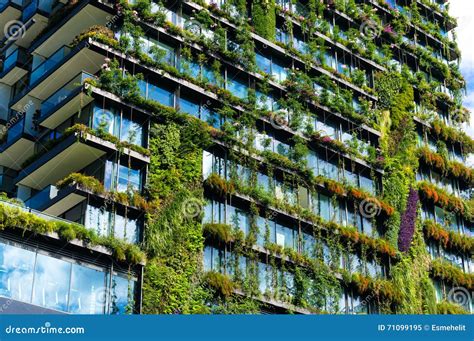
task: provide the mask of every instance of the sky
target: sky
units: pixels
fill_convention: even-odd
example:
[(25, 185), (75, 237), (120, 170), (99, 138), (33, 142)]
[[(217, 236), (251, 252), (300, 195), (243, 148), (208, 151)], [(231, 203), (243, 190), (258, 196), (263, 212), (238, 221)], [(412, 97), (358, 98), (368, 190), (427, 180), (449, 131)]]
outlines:
[[(464, 106), (471, 110), (471, 119), (470, 124), (466, 125), (465, 129), (470, 136), (474, 138), (474, 0), (451, 0), (449, 10), (450, 14), (458, 20), (458, 27), (455, 29), (457, 37), (457, 41), (462, 54), (461, 63), (461, 71), (467, 82), (467, 93), (464, 102)], [(471, 156), (468, 161), (469, 164), (472, 168), (474, 165), (474, 156)]]

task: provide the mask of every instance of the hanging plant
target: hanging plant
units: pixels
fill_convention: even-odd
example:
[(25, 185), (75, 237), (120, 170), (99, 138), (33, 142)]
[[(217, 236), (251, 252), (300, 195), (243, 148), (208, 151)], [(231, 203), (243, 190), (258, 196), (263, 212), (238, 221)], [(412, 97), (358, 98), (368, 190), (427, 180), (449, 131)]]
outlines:
[(406, 252), (409, 250), (414, 233), (415, 229), (416, 216), (417, 212), (417, 205), (419, 198), (418, 192), (414, 189), (410, 188), (406, 209), (401, 218), (401, 223), (398, 243), (400, 252)]

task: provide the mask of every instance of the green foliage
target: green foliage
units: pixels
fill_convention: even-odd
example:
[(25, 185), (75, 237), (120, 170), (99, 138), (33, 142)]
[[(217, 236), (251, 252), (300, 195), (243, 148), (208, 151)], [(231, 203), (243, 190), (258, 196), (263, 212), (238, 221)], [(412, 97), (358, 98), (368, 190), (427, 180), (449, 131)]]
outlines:
[(7, 228), (15, 228), (40, 234), (57, 233), (61, 239), (68, 241), (78, 239), (89, 245), (99, 245), (110, 249), (117, 260), (127, 262), (130, 264), (136, 264), (145, 262), (145, 255), (137, 245), (131, 244), (113, 237), (98, 236), (93, 230), (87, 228), (82, 225), (60, 221), (51, 220), (47, 220), (36, 215), (23, 210), (21, 207), (7, 206), (4, 204), (0, 204), (0, 230)]
[(436, 313), (439, 314), (452, 314), (459, 315), (468, 314), (468, 312), (463, 308), (457, 304), (451, 302), (445, 301), (443, 301), (436, 304)]
[(252, 9), (251, 16), (254, 28), (256, 33), (265, 38), (272, 41), (275, 39), (276, 16), (275, 7), (275, 0), (252, 0)]
[(204, 304), (207, 296), (202, 278), (201, 264), (204, 239), (199, 219), (203, 204), (202, 192), (200, 188), (202, 156), (202, 149), (208, 141), (208, 134), (196, 130), (191, 120), (188, 125), (180, 127), (170, 121), (165, 125), (153, 124), (150, 136), (151, 163), (149, 181), (147, 188), (151, 198), (158, 199), (163, 203), (155, 213), (148, 215), (145, 246), (150, 258), (145, 271), (143, 308), (145, 313), (203, 313), (209, 310)]
[[(157, 68), (171, 75), (191, 82), (216, 95), (223, 105), (217, 110), (223, 117), (232, 118), (219, 132), (196, 120), (152, 101), (141, 98), (137, 82), (141, 75), (132, 76), (115, 61), (110, 62), (98, 81), (101, 87), (151, 112), (153, 116), (150, 141), (151, 161), (147, 187), (147, 196), (162, 206), (147, 213), (146, 247), (150, 259), (145, 270), (144, 309), (145, 313), (235, 313), (258, 312), (259, 304), (251, 297), (270, 298), (321, 311), (328, 303), (337, 302), (342, 286), (332, 272), (334, 267), (266, 242), (267, 264), (273, 271), (272, 290), (261, 296), (258, 289), (257, 253), (252, 248), (255, 242), (255, 220), (251, 224), (251, 231), (246, 239), (236, 233), (238, 227), (225, 224), (200, 224), (204, 202), (201, 164), (202, 150), (211, 144), (211, 136), (253, 152), (251, 136), (245, 143), (237, 143), (237, 137), (255, 127), (256, 118), (263, 115), (275, 119), (270, 113), (255, 109), (255, 92), (250, 91), (247, 99), (241, 100), (223, 88), (222, 63), (207, 53), (197, 54), (190, 46), (196, 44), (250, 70), (255, 66), (255, 52), (251, 29), (268, 40), (275, 40), (276, 9), (275, 0), (253, 0), (249, 9), (253, 27), (248, 24), (246, 1), (235, 0), (220, 7), (202, 4), (207, 9), (195, 12), (195, 17), (202, 27), (214, 30), (215, 37), (211, 39), (166, 22), (162, 12), (151, 13), (151, 1), (139, 0), (134, 6), (124, 2), (124, 31), (134, 38), (134, 43), (126, 37), (116, 40), (109, 30), (97, 27), (81, 35), (76, 42), (90, 37), (139, 60), (145, 66)], [(380, 99), (375, 107), (369, 101), (361, 102), (362, 112), (355, 112), (352, 103), (355, 93), (337, 85), (341, 80), (351, 81), (367, 92), (374, 93), (367, 85), (364, 70), (340, 73), (324, 64), (325, 39), (315, 39), (312, 34), (316, 29), (328, 35), (328, 25), (317, 25), (326, 10), (326, 4), (321, 1), (309, 0), (310, 12), (303, 16), (285, 12), (286, 27), (291, 34), (295, 21), (299, 22), (311, 54), (302, 54), (290, 44), (282, 46), (292, 55), (312, 65), (316, 56), (331, 76), (311, 77), (303, 71), (294, 70), (281, 85), (287, 90), (279, 105), (293, 113), (286, 127), (296, 131), (307, 131), (307, 135), (293, 138), (294, 149), (285, 156), (270, 152), (256, 153), (263, 158), (270, 174), (275, 166), (297, 172), (284, 181), (289, 184), (308, 184), (315, 187), (324, 186), (335, 198), (348, 196), (356, 201), (370, 199), (380, 204), (386, 214), (384, 238), (370, 238), (353, 228), (325, 222), (307, 210), (275, 198), (262, 190), (237, 178), (227, 181), (214, 174), (205, 180), (204, 188), (223, 198), (232, 198), (232, 194), (239, 193), (251, 197), (253, 219), (269, 208), (276, 208), (314, 225), (314, 232), (330, 241), (331, 253), (344, 245), (363, 254), (367, 252), (392, 259), (391, 280), (373, 280), (354, 274), (346, 275), (344, 283), (363, 295), (375, 295), (380, 303), (391, 302), (382, 307), (384, 312), (415, 313), (456, 312), (456, 308), (442, 303), (436, 308), (434, 290), (429, 274), (460, 283), (466, 283), (466, 278), (436, 263), (431, 267), (423, 239), (422, 227), (418, 223), (411, 249), (403, 256), (396, 252), (401, 213), (405, 210), (408, 189), (413, 186), (418, 165), (413, 117), (413, 84), (417, 87), (427, 107), (441, 100), (449, 104), (451, 100), (439, 94), (431, 95), (435, 86), (404, 70), (402, 75), (395, 71), (376, 74), (374, 94)], [(322, 178), (315, 178), (305, 165), (309, 136), (322, 145), (356, 156), (355, 150), (337, 141), (324, 141), (312, 129), (304, 126), (306, 117), (312, 117), (315, 105), (340, 114), (358, 123), (370, 124), (382, 131), (381, 148), (384, 159), (383, 200), (370, 197), (362, 191)], [(183, 71), (165, 63), (163, 50), (153, 49), (150, 56), (142, 52), (137, 38), (143, 35), (143, 28), (136, 20), (138, 16), (145, 21), (160, 25), (169, 33), (180, 37), (185, 58)], [(204, 234), (211, 243), (225, 244), (226, 250), (232, 252), (236, 263), (242, 254), (252, 261), (243, 275), (234, 263), (235, 276), (231, 278), (216, 272), (203, 273), (201, 268)], [(332, 38), (367, 57), (383, 62), (390, 60), (392, 55), (390, 43), (382, 46), (384, 57), (376, 56), (374, 42), (365, 42), (367, 48), (356, 46), (360, 33), (355, 28), (345, 33), (352, 43), (338, 35), (339, 29), (336, 25)], [(448, 85), (457, 88), (458, 73), (455, 68), (441, 63), (420, 47), (413, 49), (423, 69), (439, 72), (445, 76)], [(353, 1), (335, 1), (335, 7), (359, 21), (369, 19), (381, 26), (380, 16), (368, 6), (359, 6)], [(467, 152), (472, 149), (472, 141), (456, 131), (435, 122), (432, 133), (446, 140), (462, 144)], [(226, 29), (211, 14), (224, 17), (238, 27), (233, 38), (240, 46), (239, 52), (225, 49)], [(191, 61), (211, 66), (217, 86), (202, 77), (194, 78), (185, 66)], [(285, 279), (275, 274), (277, 268), (292, 271), (295, 279), (293, 295), (289, 297)], [(60, 233), (68, 241), (81, 234), (68, 226), (61, 226)], [(401, 33), (408, 25), (404, 14), (393, 22), (394, 28)], [(270, 76), (265, 75), (258, 89), (268, 94)], [(452, 171), (469, 178), (467, 170), (456, 164)], [(97, 184), (75, 176), (64, 183), (81, 180), (93, 189)], [(327, 89), (316, 95), (313, 86), (314, 81)], [(116, 247), (115, 256), (125, 258), (123, 248)], [(233, 294), (238, 286), (247, 297)], [(414, 22), (423, 26), (414, 9)], [(398, 43), (399, 36), (395, 35), (385, 37)], [(231, 12), (229, 5), (235, 5), (238, 13)], [(244, 111), (234, 110), (239, 105)]]
[(214, 271), (210, 271), (205, 274), (204, 279), (208, 286), (217, 292), (217, 294), (223, 296), (228, 297), (232, 295), (236, 287), (232, 280), (228, 276)]
[(216, 223), (205, 223), (207, 224), (203, 224), (203, 231), (204, 235), (208, 236), (210, 239), (219, 241), (224, 243), (228, 243), (234, 239), (232, 231), (232, 227), (226, 224)]

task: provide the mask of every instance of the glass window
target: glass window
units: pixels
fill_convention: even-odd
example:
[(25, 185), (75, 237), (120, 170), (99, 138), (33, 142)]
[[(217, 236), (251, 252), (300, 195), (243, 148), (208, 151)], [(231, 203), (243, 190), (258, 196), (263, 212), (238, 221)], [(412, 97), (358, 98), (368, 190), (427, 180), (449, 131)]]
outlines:
[(316, 242), (316, 240), (312, 235), (305, 233), (303, 233), (303, 251), (307, 256), (314, 257), (314, 250)]
[(344, 177), (347, 183), (354, 186), (358, 186), (358, 174), (349, 170), (346, 169), (344, 172)]
[[(149, 99), (154, 100), (164, 105), (172, 107), (174, 106), (174, 96), (171, 92), (149, 83), (146, 83), (147, 89), (147, 93), (146, 98)], [(144, 81), (140, 81), (138, 82), (142, 82)]]
[(367, 218), (362, 215), (363, 232), (368, 235), (372, 235), (372, 230), (373, 232), (372, 226), (372, 222), (370, 218)]
[(34, 282), (34, 290), (32, 303), (38, 305), (45, 307), (63, 311), (67, 311), (68, 297), (70, 283), (71, 269), (71, 263), (58, 259), (41, 254), (38, 254), (36, 264)]
[(365, 176), (361, 175), (359, 176), (360, 186), (361, 188), (369, 193), (374, 194), (375, 194), (375, 191), (374, 184), (373, 180)]
[(111, 314), (123, 314), (132, 312), (132, 308), (134, 304), (133, 297), (132, 293), (134, 292), (135, 282), (118, 275), (114, 275), (112, 278), (111, 293), (109, 312)]
[(287, 71), (285, 68), (274, 61), (272, 63), (272, 75), (275, 79), (276, 81), (280, 82), (284, 82), (287, 78)]
[(141, 187), (141, 174), (140, 170), (136, 170), (120, 165), (119, 166), (117, 191), (121, 192), (125, 192), (129, 190), (134, 191), (140, 191)]
[(247, 97), (248, 93), (248, 89), (247, 85), (242, 82), (235, 77), (231, 76), (228, 75), (227, 80), (227, 90), (229, 90), (232, 94), (233, 95), (242, 99)]
[(87, 205), (85, 220), (85, 226), (90, 229), (95, 231), (99, 236), (109, 236), (110, 217), (110, 213), (103, 209), (91, 205)]
[(0, 295), (6, 297), (12, 298), (20, 301), (29, 302), (31, 298), (33, 282), (33, 272), (35, 260), (35, 253), (31, 251), (26, 250), (6, 244), (0, 243)]
[(330, 221), (331, 219), (331, 209), (330, 211), (331, 204), (330, 199), (327, 195), (319, 194), (319, 215), (325, 220)]
[(279, 224), (276, 224), (276, 244), (288, 248), (294, 248), (293, 230)]
[(262, 263), (258, 263), (259, 281), (259, 288), (260, 292), (264, 293), (267, 289), (268, 288), (267, 281), (268, 270), (267, 269), (267, 265)]
[(107, 291), (104, 273), (100, 271), (72, 263), (71, 284), (68, 312), (76, 314), (103, 314), (104, 312), (107, 298)]
[(222, 119), (218, 113), (211, 111), (206, 108), (202, 108), (201, 117), (201, 119), (207, 123), (211, 126), (215, 128), (220, 129), (222, 124)]
[(334, 180), (338, 180), (338, 166), (331, 161), (327, 161), (323, 159), (322, 160), (320, 157), (318, 167), (319, 165), (319, 175), (322, 175), (326, 177)]
[(264, 246), (265, 241), (266, 225), (265, 219), (261, 217), (257, 217), (256, 222), (258, 229), (257, 241), (257, 245), (262, 246)]
[(123, 239), (131, 243), (135, 243), (138, 242), (139, 234), (139, 230), (137, 220), (123, 217), (123, 216), (115, 213), (114, 231), (114, 235), (116, 238)]
[(179, 104), (180, 106), (180, 111), (186, 113), (187, 113), (196, 117), (199, 118), (199, 111), (200, 107), (199, 104), (190, 101), (183, 98), (180, 98)]
[(95, 106), (94, 109), (93, 118), (92, 129), (105, 132), (112, 135), (114, 134), (115, 120), (115, 114), (111, 110), (105, 109)]
[(441, 225), (444, 226), (446, 221), (446, 217), (445, 213), (443, 209), (437, 206), (435, 206), (435, 210), (436, 222)]
[(128, 142), (136, 145), (143, 146), (143, 130), (141, 125), (133, 121), (128, 118), (123, 116), (121, 121), (120, 140)]
[(211, 271), (212, 269), (212, 248), (208, 246), (205, 246), (204, 251), (204, 271)]
[(335, 139), (337, 138), (337, 134), (336, 126), (333, 124), (328, 122), (324, 123), (320, 121), (317, 121), (317, 125), (316, 129), (320, 132), (321, 136), (328, 136), (333, 139)]
[(270, 193), (270, 178), (266, 175), (261, 173), (257, 173), (257, 180), (258, 186), (264, 190), (265, 192)]
[(259, 70), (265, 73), (270, 74), (271, 70), (271, 60), (257, 53), (256, 54), (256, 63)]

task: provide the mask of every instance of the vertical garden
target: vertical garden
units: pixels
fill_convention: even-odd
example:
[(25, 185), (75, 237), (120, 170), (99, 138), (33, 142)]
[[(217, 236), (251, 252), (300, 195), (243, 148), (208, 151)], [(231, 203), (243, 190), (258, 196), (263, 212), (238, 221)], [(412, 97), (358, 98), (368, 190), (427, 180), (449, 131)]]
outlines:
[[(136, 0), (133, 5), (120, 2), (119, 38), (110, 28), (93, 27), (75, 40), (91, 39), (111, 48), (114, 56), (93, 85), (118, 95), (125, 101), (152, 113), (148, 147), (151, 158), (144, 197), (153, 204), (147, 209), (143, 248), (147, 255), (143, 287), (143, 312), (148, 314), (255, 313), (262, 311), (298, 313), (342, 313), (348, 303), (379, 313), (419, 314), (464, 312), (461, 307), (436, 295), (435, 280), (472, 289), (474, 276), (442, 260), (432, 260), (426, 244), (434, 242), (445, 250), (455, 250), (467, 258), (472, 257), (473, 237), (449, 231), (449, 221), (421, 218), (424, 202), (436, 203), (448, 215), (460, 216), (469, 226), (472, 221), (471, 202), (416, 177), (422, 164), (442, 169), (444, 176), (461, 179), (468, 189), (472, 183), (471, 169), (447, 158), (447, 145), (460, 146), (466, 156), (472, 151), (473, 141), (455, 126), (448, 126), (431, 113), (439, 106), (446, 107), (451, 119), (460, 123), (468, 119), (460, 102), (464, 81), (456, 65), (439, 62), (427, 48), (409, 45), (401, 38), (416, 26), (433, 34), (441, 28), (425, 23), (415, 0), (401, 12), (386, 6), (384, 1), (373, 1), (382, 9), (373, 11), (371, 1), (338, 1), (276, 2), (272, 0), (231, 1), (218, 5), (198, 1), (180, 4), (178, 11), (188, 21), (182, 25), (169, 20), (167, 3), (153, 5), (149, 0)], [(205, 99), (197, 114), (189, 114), (182, 105), (168, 106), (140, 95), (139, 81), (147, 78), (126, 69), (127, 58), (133, 58), (144, 67), (181, 84), (177, 92), (186, 93), (190, 87)], [(310, 157), (315, 151), (336, 156), (328, 160), (349, 175), (362, 168), (377, 189), (370, 191), (344, 178), (316, 171)], [(311, 121), (337, 117), (351, 128), (345, 139), (335, 138)], [(169, 64), (166, 49), (144, 47), (142, 43), (152, 31), (155, 39), (177, 43), (178, 63)], [(391, 62), (407, 48), (415, 58), (418, 71)], [(276, 237), (281, 220), (292, 227), (291, 246)], [(220, 219), (206, 209), (218, 204), (240, 208)], [(439, 141), (436, 150), (420, 148), (418, 131)], [(246, 96), (240, 96), (232, 80), (246, 76)], [(344, 56), (342, 66), (333, 66), (330, 53), (336, 49)], [(437, 90), (441, 85), (425, 74), (441, 77), (453, 96)], [(261, 66), (264, 53), (273, 53), (270, 72)], [(212, 269), (206, 268), (205, 249), (220, 254), (212, 259)], [(334, 24), (336, 17), (352, 17), (350, 27)], [(206, 154), (223, 164), (204, 169)], [(274, 146), (279, 137), (290, 147), (281, 152)], [(375, 214), (360, 212), (367, 203), (375, 210)], [(447, 49), (456, 49), (452, 42), (439, 37)], [(211, 111), (220, 123), (201, 117)], [(274, 95), (273, 109), (261, 104)], [(326, 216), (321, 203), (326, 197), (330, 213)], [(288, 61), (284, 68), (276, 69), (278, 59)], [(375, 40), (361, 26), (376, 31)], [(357, 218), (342, 220), (342, 211)], [(389, 29), (382, 23), (389, 17), (393, 21)], [(379, 65), (369, 72), (367, 65)], [(426, 110), (417, 110), (420, 101)], [(419, 120), (430, 122), (419, 127)], [(411, 23), (406, 15), (413, 12)]]

